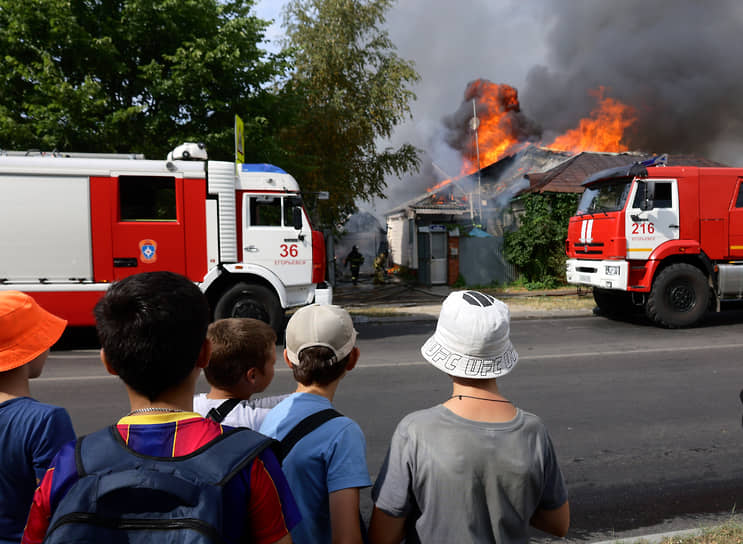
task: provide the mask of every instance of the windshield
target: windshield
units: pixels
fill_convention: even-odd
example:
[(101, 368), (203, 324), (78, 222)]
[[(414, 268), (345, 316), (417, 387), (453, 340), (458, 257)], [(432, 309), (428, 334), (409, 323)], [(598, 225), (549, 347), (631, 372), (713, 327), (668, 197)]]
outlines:
[(577, 215), (590, 214), (604, 212), (610, 212), (622, 210), (627, 199), (631, 185), (632, 179), (627, 178), (620, 180), (615, 180), (595, 185), (585, 190), (578, 206)]

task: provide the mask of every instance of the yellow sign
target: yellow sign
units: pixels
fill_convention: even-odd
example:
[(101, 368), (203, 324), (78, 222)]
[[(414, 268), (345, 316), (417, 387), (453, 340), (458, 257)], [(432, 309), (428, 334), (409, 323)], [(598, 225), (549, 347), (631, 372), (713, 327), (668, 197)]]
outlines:
[(236, 163), (244, 163), (244, 126), (241, 118), (237, 115), (235, 115), (235, 149)]

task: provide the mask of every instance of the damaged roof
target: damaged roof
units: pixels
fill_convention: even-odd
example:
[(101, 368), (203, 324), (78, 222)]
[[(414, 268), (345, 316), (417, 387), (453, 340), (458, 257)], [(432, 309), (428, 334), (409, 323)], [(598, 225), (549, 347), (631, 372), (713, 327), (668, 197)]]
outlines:
[[(581, 152), (549, 170), (540, 172), (532, 171), (525, 176), (529, 181), (529, 187), (528, 192), (568, 192), (579, 193), (583, 191), (582, 183), (586, 178), (595, 173), (606, 169), (630, 165), (637, 162), (653, 158), (654, 155), (636, 152), (616, 153)], [(681, 154), (668, 154), (667, 166), (723, 167), (728, 165), (691, 155)]]

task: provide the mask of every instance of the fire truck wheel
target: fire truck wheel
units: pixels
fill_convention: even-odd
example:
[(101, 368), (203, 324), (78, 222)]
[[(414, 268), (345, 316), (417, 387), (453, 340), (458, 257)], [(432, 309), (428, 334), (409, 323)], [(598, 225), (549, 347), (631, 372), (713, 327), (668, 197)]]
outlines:
[(593, 294), (594, 300), (599, 310), (599, 314), (611, 317), (622, 317), (629, 316), (637, 312), (637, 307), (632, 302), (631, 294), (626, 292), (593, 287)]
[(677, 263), (669, 266), (661, 271), (655, 280), (647, 301), (646, 310), (647, 316), (659, 325), (669, 328), (677, 328), (691, 326), (698, 322), (704, 315), (708, 308), (710, 300), (710, 290), (705, 276), (700, 269), (692, 265), (684, 263)]
[(234, 317), (242, 317), (259, 319), (271, 325), (280, 337), (283, 328), (284, 314), (277, 296), (268, 288), (260, 285), (245, 283), (238, 283), (226, 291), (220, 298), (215, 306), (214, 315), (215, 319)]

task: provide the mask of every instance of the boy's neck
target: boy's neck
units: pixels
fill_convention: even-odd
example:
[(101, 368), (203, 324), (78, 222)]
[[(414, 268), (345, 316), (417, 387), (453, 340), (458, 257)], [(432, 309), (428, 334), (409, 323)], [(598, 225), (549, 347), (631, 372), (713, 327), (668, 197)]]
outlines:
[(320, 385), (315, 383), (308, 385), (304, 385), (299, 383), (295, 392), (300, 393), (308, 393), (313, 394), (327, 398), (328, 400), (332, 402), (340, 380), (340, 378), (327, 385)]
[(28, 370), (25, 365), (14, 369), (0, 373), (0, 402), (4, 402), (19, 397), (30, 397), (30, 390), (29, 385)]
[(206, 395), (207, 399), (221, 400), (225, 400), (235, 398), (242, 400), (249, 400), (252, 393), (242, 393), (226, 389), (222, 389), (217, 387), (212, 386), (210, 390)]

